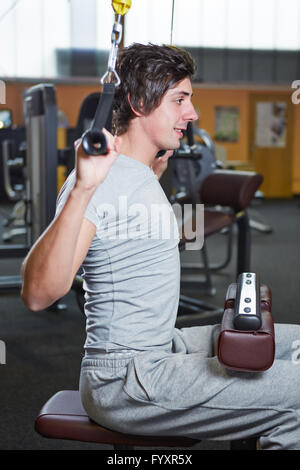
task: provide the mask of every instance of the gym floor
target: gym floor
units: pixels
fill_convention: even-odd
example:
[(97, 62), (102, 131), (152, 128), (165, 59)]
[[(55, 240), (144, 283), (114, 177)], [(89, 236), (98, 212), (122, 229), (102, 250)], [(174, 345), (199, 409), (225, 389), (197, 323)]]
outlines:
[[(63, 300), (66, 306), (66, 310), (33, 312), (28, 311), (21, 301), (18, 290), (0, 290), (0, 340), (4, 341), (6, 346), (6, 363), (0, 365), (0, 401), (1, 405), (0, 420), (0, 450), (7, 450), (87, 450), (91, 449), (110, 450), (109, 446), (41, 438), (34, 430), (34, 420), (40, 408), (49, 397), (59, 390), (78, 388), (78, 380), (85, 336), (84, 325), (84, 318), (77, 305), (74, 293), (70, 292)], [(300, 210), (299, 199), (289, 200), (268, 200), (253, 203), (249, 211), (250, 217), (272, 227), (272, 233), (268, 234), (252, 230), (252, 245), (251, 270), (259, 273), (261, 281), (269, 285), (273, 296), (273, 316), (275, 322), (286, 323), (300, 323), (300, 291), (299, 287), (300, 273)], [(212, 274), (212, 280), (217, 293), (212, 297), (203, 292), (195, 282), (189, 289), (184, 285), (182, 292), (220, 306), (223, 305), (227, 286), (235, 281), (236, 259), (236, 235), (234, 232), (233, 255), (229, 264), (222, 270)], [(226, 235), (211, 236), (207, 241), (208, 253), (211, 262), (219, 261), (226, 256)], [(0, 277), (20, 274), (21, 259), (0, 259)], [(229, 450), (229, 442), (207, 442), (199, 443), (193, 450)], [(195, 261), (195, 252), (182, 253), (182, 261), (191, 258)], [(0, 207), (0, 239), (3, 228), (3, 213)], [(10, 242), (14, 244), (23, 242), (20, 236)], [(9, 211), (7, 206), (3, 209)]]

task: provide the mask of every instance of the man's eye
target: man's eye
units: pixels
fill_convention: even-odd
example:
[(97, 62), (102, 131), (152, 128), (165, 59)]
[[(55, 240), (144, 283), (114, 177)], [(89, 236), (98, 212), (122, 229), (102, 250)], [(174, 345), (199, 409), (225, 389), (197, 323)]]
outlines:
[(181, 98), (177, 99), (176, 102), (177, 104), (181, 104), (184, 100)]

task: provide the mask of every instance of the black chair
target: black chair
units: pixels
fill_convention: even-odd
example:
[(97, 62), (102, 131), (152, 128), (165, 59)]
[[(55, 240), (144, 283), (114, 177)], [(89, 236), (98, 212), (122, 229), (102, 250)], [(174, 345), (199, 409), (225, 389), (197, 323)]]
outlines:
[[(204, 211), (204, 249), (205, 247), (205, 240), (209, 237), (235, 225), (237, 228), (237, 256), (236, 277), (243, 272), (251, 271), (251, 232), (247, 210), (254, 194), (263, 181), (262, 175), (252, 172), (243, 172), (224, 170), (216, 170), (204, 180), (200, 190), (200, 199), (205, 206)], [(223, 313), (223, 306), (219, 307), (197, 299), (181, 295), (179, 305), (177, 321), (177, 326), (180, 327), (205, 324), (220, 321)], [(206, 257), (205, 264), (209, 266), (206, 251), (202, 249), (202, 255)], [(181, 243), (181, 248), (184, 249), (186, 241), (183, 236)], [(209, 267), (207, 270), (207, 279), (210, 280)]]

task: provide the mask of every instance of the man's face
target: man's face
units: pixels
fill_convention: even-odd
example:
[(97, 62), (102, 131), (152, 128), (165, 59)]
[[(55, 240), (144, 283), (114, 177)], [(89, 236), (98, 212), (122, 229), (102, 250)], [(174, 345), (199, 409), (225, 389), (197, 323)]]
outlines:
[(183, 136), (183, 131), (186, 130), (188, 122), (199, 119), (191, 102), (192, 92), (192, 86), (189, 78), (186, 78), (175, 84), (175, 86), (166, 92), (159, 106), (148, 115), (143, 117), (143, 127), (149, 140), (159, 150), (163, 149), (168, 150), (174, 150), (180, 147), (180, 140)]

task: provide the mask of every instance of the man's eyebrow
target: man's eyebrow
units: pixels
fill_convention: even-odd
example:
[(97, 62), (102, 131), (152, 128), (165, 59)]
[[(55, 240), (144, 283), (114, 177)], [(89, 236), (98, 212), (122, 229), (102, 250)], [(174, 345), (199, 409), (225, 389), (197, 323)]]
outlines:
[(171, 88), (170, 93), (170, 94), (175, 95), (173, 96), (178, 95), (191, 96), (192, 98), (193, 94), (193, 93), (190, 94), (189, 92), (177, 90), (172, 90)]

